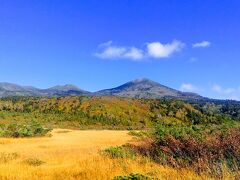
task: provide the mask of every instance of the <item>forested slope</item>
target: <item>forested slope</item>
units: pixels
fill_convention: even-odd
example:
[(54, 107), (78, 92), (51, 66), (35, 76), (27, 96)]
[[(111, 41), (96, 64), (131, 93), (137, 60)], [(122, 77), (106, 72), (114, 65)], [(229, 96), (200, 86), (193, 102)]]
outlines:
[(144, 128), (151, 127), (157, 123), (165, 122), (165, 123), (191, 125), (192, 124), (202, 124), (211, 123), (218, 124), (225, 121), (232, 121), (232, 119), (238, 120), (237, 116), (231, 113), (231, 110), (226, 111), (226, 105), (224, 106), (219, 104), (209, 103), (202, 104), (190, 103), (178, 100), (153, 100), (135, 99), (116, 97), (77, 97), (70, 96), (68, 97), (44, 97), (40, 98), (36, 97), (20, 97), (2, 98), (0, 101), (0, 117), (1, 123), (7, 123), (10, 121), (17, 121), (26, 122), (32, 120), (34, 120), (51, 125), (58, 125), (63, 124), (66, 126), (73, 126), (79, 128), (83, 126), (108, 126), (136, 128)]

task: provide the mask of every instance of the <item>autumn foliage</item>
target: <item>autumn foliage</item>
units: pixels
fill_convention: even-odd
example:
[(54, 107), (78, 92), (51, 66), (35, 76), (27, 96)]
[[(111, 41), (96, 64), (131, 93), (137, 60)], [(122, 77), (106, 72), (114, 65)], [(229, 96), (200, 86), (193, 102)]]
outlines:
[(27, 122), (29, 119), (34, 120), (47, 125), (59, 127), (72, 127), (76, 128), (93, 126), (94, 128), (99, 127), (131, 129), (141, 129), (153, 127), (158, 123), (164, 122), (165, 123), (184, 124), (188, 125), (193, 124), (213, 123), (217, 124), (229, 118), (217, 113), (208, 114), (202, 108), (198, 108), (189, 103), (177, 100), (157, 100), (135, 99), (115, 97), (74, 97), (69, 97), (16, 97), (0, 99), (0, 118), (5, 122), (16, 121)]
[(207, 172), (214, 175), (221, 176), (225, 165), (231, 171), (239, 172), (240, 166), (240, 129), (236, 127), (225, 127), (221, 126), (215, 127), (198, 127), (192, 126), (188, 127), (184, 126), (182, 127), (171, 125), (158, 125), (155, 130), (155, 132), (151, 138), (146, 138), (140, 145), (132, 147), (140, 154), (150, 157), (155, 161), (161, 164), (170, 165), (176, 168), (194, 168), (198, 172)]

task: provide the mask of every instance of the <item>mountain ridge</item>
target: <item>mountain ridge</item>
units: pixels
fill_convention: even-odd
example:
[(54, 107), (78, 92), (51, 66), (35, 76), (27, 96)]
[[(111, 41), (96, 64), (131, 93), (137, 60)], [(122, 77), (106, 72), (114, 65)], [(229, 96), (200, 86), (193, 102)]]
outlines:
[(73, 84), (57, 85), (49, 88), (43, 89), (38, 88), (31, 86), (21, 86), (17, 84), (5, 82), (0, 82), (0, 97), (23, 96), (114, 96), (134, 98), (156, 99), (165, 98), (189, 99), (200, 99), (205, 98), (195, 93), (189, 92), (183, 92), (166, 86), (159, 83), (146, 78), (140, 78), (128, 82), (116, 87), (108, 89), (104, 89), (96, 92), (92, 92), (84, 90)]
[(59, 85), (51, 87), (46, 89), (42, 89), (31, 86), (22, 86), (12, 83), (3, 82), (1, 83), (0, 84), (0, 97), (22, 96), (58, 96), (77, 95), (86, 95), (90, 93), (91, 92), (85, 91), (83, 90), (74, 85), (69, 84), (63, 85)]

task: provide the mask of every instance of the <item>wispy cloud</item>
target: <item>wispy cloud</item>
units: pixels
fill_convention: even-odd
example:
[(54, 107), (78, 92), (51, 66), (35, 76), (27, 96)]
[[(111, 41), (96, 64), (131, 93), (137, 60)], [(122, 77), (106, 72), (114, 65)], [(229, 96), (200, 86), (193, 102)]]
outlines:
[(108, 41), (103, 43), (102, 43), (98, 45), (99, 48), (104, 47), (106, 47), (112, 45), (113, 42), (112, 41)]
[(183, 83), (180, 88), (181, 91), (186, 92), (195, 92), (195, 93), (200, 91), (200, 89), (194, 85), (190, 83)]
[(219, 85), (215, 84), (212, 86), (212, 90), (215, 92), (222, 94), (230, 94), (238, 92), (240, 92), (240, 90), (237, 88), (223, 88)]
[(127, 58), (138, 60), (138, 59), (142, 59), (144, 57), (143, 50), (133, 47), (132, 47), (128, 49), (128, 52), (127, 50), (123, 56)]
[(110, 47), (105, 48), (103, 52), (97, 53), (95, 55), (100, 58), (105, 59), (113, 59), (123, 57), (127, 50), (125, 49), (127, 48), (121, 47), (112, 46)]
[(192, 47), (195, 48), (201, 48), (208, 47), (212, 44), (208, 41), (201, 41), (203, 42), (198, 42), (193, 44)]
[(203, 88), (190, 83), (182, 83), (179, 89), (180, 91), (187, 92), (191, 92), (195, 93), (202, 94), (202, 93), (210, 95), (211, 96), (207, 96), (210, 97), (218, 99), (223, 99), (236, 100), (240, 101), (240, 86), (238, 87), (233, 88), (231, 87), (224, 87), (220, 85), (216, 84), (213, 84), (207, 87)]
[(146, 47), (142, 48), (142, 49), (134, 47), (134, 46), (130, 47), (126, 46), (119, 46), (113, 45), (112, 41), (109, 41), (98, 45), (98, 52), (94, 54), (97, 57), (104, 59), (121, 59), (138, 60), (142, 60), (148, 58), (156, 58), (154, 59), (166, 58), (173, 54), (173, 53), (181, 51), (185, 44), (179, 41), (176, 40), (171, 43), (163, 44), (159, 42), (151, 42), (146, 44)]
[(228, 87), (229, 88), (224, 88), (221, 86), (217, 84), (213, 84), (215, 85), (212, 85), (211, 90), (215, 93), (221, 98), (228, 99), (236, 100), (240, 100), (240, 87), (236, 88)]

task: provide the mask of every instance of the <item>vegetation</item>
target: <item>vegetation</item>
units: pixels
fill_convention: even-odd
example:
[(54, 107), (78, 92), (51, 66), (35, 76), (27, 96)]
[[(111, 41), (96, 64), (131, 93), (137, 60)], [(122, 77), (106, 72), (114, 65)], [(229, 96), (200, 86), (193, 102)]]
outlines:
[(0, 155), (0, 163), (7, 163), (13, 160), (14, 160), (20, 156), (15, 152), (13, 153), (8, 153), (2, 152)]
[(45, 162), (36, 158), (29, 158), (23, 161), (23, 162), (31, 166), (39, 166), (45, 163)]
[(136, 155), (134, 151), (127, 145), (122, 146), (110, 147), (106, 149), (103, 152), (102, 150), (102, 154), (107, 156), (111, 158), (129, 158), (134, 159)]
[(240, 169), (240, 129), (237, 124), (204, 126), (200, 125), (184, 126), (164, 124), (160, 124), (156, 126), (154, 133), (151, 133), (151, 136), (146, 137), (142, 142), (137, 145), (132, 145), (133, 150), (140, 155), (148, 157), (159, 164), (171, 166), (175, 168), (189, 168), (194, 169), (197, 173), (204, 172), (216, 177), (222, 177), (225, 168), (232, 172), (238, 173)]
[(29, 124), (16, 124), (18, 123), (3, 125), (3, 123), (0, 127), (0, 137), (12, 137), (16, 138), (21, 137), (28, 137), (43, 136), (47, 134), (52, 129), (42, 127), (40, 124), (34, 121)]
[[(51, 138), (44, 138), (40, 137), (30, 138), (0, 138), (0, 179), (32, 179), (36, 180), (49, 179), (108, 179), (110, 180), (117, 176), (128, 176), (132, 173), (136, 173), (151, 177), (155, 177), (159, 179), (190, 179), (197, 180), (210, 178), (204, 173), (198, 174), (190, 169), (175, 169), (171, 167), (160, 165), (148, 158), (140, 157), (136, 156), (134, 159), (128, 158), (111, 158), (108, 156), (98, 154), (99, 151), (109, 147), (120, 146), (123, 144), (131, 142), (132, 137), (128, 135), (128, 131), (99, 131), (87, 130), (83, 131), (75, 130), (71, 130), (67, 133), (58, 133), (59, 129), (53, 130)], [(223, 178), (230, 179), (227, 170)]]
[(133, 174), (135, 173), (132, 173), (126, 176), (117, 176), (112, 179), (115, 180), (151, 180), (154, 178), (149, 178), (151, 177), (147, 176), (137, 173)]
[(153, 127), (157, 124), (162, 122), (172, 124), (188, 125), (207, 124), (219, 124), (232, 121), (239, 121), (238, 114), (240, 111), (240, 106), (231, 106), (231, 103), (223, 104), (205, 103), (201, 102), (197, 105), (195, 101), (190, 103), (178, 100), (154, 100), (134, 99), (115, 97), (54, 97), (50, 98), (44, 97), (40, 98), (36, 97), (12, 97), (10, 98), (4, 98), (0, 100), (0, 117), (1, 123), (10, 123), (14, 121), (26, 123), (32, 119), (49, 127), (80, 128), (91, 128), (124, 129), (144, 129)]
[[(115, 97), (72, 97), (16, 97), (0, 99), (0, 136), (5, 137), (25, 137), (42, 136), (47, 134), (51, 128), (61, 127), (79, 129), (88, 128), (101, 129), (126, 129), (130, 130), (126, 136), (133, 135), (137, 142), (125, 145), (123, 143), (112, 144), (108, 144), (107, 149), (101, 151), (99, 156), (101, 167), (94, 164), (94, 168), (87, 170), (92, 173), (103, 168), (105, 172), (113, 171), (110, 178), (127, 179), (139, 179), (148, 177), (165, 178), (173, 177), (177, 178), (194, 177), (193, 179), (204, 178), (224, 178), (228, 177), (235, 178), (239, 178), (240, 166), (240, 103), (235, 101), (221, 101), (211, 100), (191, 101), (187, 102), (179, 100), (159, 99), (160, 100), (134, 99)], [(35, 167), (39, 166), (43, 167), (48, 166), (48, 161), (55, 163), (62, 160), (50, 160), (41, 156), (43, 152), (39, 153), (40, 157), (36, 156), (24, 157), (15, 156), (8, 151), (2, 154), (0, 158), (1, 162), (13, 163), (17, 161), (25, 166)], [(72, 179), (83, 178), (93, 178), (84, 170), (74, 171), (71, 175)], [(62, 136), (58, 139), (64, 139), (72, 134), (71, 130), (57, 130), (54, 136)], [(169, 176), (159, 176), (162, 167), (169, 168)], [(45, 153), (50, 150), (45, 148), (49, 146), (40, 144), (38, 148), (43, 148)], [(61, 158), (66, 150), (53, 152), (58, 154)], [(75, 161), (76, 155), (70, 161), (76, 162), (70, 169), (80, 163)], [(0, 146), (6, 147), (7, 142), (0, 141)], [(180, 172), (181, 173), (187, 172), (187, 175), (173, 175)], [(107, 175), (102, 172), (100, 174), (99, 179)], [(64, 146), (69, 147), (73, 141), (70, 141)], [(89, 160), (82, 164), (93, 163), (93, 160)], [(75, 152), (79, 153), (77, 149), (72, 149), (71, 153)], [(79, 137), (75, 134), (78, 138), (74, 146), (79, 143)], [(114, 168), (113, 170), (109, 164), (114, 163)], [(66, 171), (62, 170), (52, 176)], [(141, 174), (130, 174), (134, 172), (138, 172)], [(151, 170), (157, 168), (158, 172)]]

